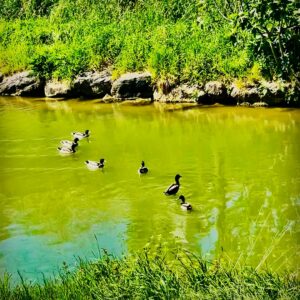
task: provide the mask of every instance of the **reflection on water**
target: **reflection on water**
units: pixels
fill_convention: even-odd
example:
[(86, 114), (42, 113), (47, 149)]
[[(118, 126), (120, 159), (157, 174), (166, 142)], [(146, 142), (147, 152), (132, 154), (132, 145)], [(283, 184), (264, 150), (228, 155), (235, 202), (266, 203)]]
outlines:
[[(239, 263), (246, 263), (259, 268), (265, 266), (277, 271), (285, 269), (296, 271), (299, 251), (299, 236), (300, 170), (299, 148), (300, 128), (300, 111), (281, 109), (260, 109), (216, 107), (181, 110), (176, 107), (157, 105), (138, 107), (72, 101), (63, 102), (0, 98), (0, 255), (0, 272), (9, 271), (17, 279), (17, 269), (29, 279), (42, 279), (42, 274), (53, 275), (64, 260), (74, 266), (77, 256), (93, 259), (98, 247), (106, 249), (117, 256), (140, 249), (154, 236), (161, 236), (164, 241), (178, 240), (185, 248), (210, 258), (223, 256)], [(81, 141), (77, 153), (67, 157), (60, 156), (56, 149), (61, 139), (70, 139), (72, 131), (80, 131), (91, 129), (91, 139)], [(182, 174), (180, 193), (176, 196), (165, 197), (162, 192), (173, 182), (176, 173)], [(99, 160), (100, 156), (106, 159), (104, 171), (91, 172), (85, 167), (84, 160)], [(177, 197), (182, 193), (193, 206), (193, 211), (189, 213), (181, 210)], [(138, 176), (137, 171), (143, 159), (150, 170), (146, 176)]]
[[(69, 241), (68, 236), (65, 236), (63, 232), (55, 233), (50, 231), (45, 235), (37, 228), (31, 228), (30, 232), (26, 233), (23, 226), (15, 224), (6, 229), (11, 235), (1, 242), (0, 247), (2, 255), (1, 274), (6, 270), (18, 270), (23, 274), (25, 278), (33, 278), (42, 279), (44, 273), (53, 275), (58, 272), (63, 262), (74, 266), (75, 255), (83, 259), (87, 258), (92, 259), (96, 259), (99, 255), (98, 243), (114, 255), (119, 256), (125, 253), (125, 244), (124, 238), (126, 230), (126, 223), (109, 224), (109, 222), (102, 224), (95, 224), (82, 233), (77, 233), (75, 238)], [(65, 241), (62, 243), (56, 240), (56, 233)], [(74, 251), (76, 248), (76, 254), (71, 255)]]

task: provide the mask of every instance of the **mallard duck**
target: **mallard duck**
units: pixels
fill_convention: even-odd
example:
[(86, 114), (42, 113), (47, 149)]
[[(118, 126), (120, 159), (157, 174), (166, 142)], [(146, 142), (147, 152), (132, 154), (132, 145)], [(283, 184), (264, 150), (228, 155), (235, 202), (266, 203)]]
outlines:
[(148, 168), (144, 166), (146, 165), (145, 164), (143, 160), (141, 163), (141, 167), (138, 169), (138, 173), (141, 174), (146, 174), (148, 172)]
[(76, 144), (74, 143), (70, 146), (72, 147), (68, 147), (62, 146), (64, 147), (59, 147), (57, 148), (60, 153), (63, 154), (71, 154), (76, 152)]
[(67, 140), (63, 140), (59, 143), (64, 147), (68, 147), (71, 148), (72, 144), (75, 144), (75, 148), (76, 146), (77, 148), (79, 139), (77, 138), (76, 137), (73, 141)]
[(73, 132), (72, 134), (74, 138), (78, 138), (80, 140), (84, 138), (90, 137), (89, 136), (89, 132), (90, 132), (89, 130), (85, 130), (85, 131), (84, 133), (78, 132)]
[(85, 160), (85, 163), (89, 169), (93, 170), (102, 169), (104, 168), (104, 163), (105, 161), (102, 157), (99, 162), (87, 160), (86, 162)]
[(180, 187), (179, 178), (183, 177), (182, 176), (178, 174), (175, 177), (175, 183), (174, 183), (171, 185), (169, 187), (164, 193), (167, 195), (175, 195), (178, 191)]
[(185, 201), (185, 197), (182, 195), (180, 195), (179, 198), (180, 201), (181, 199), (181, 208), (184, 210), (192, 210), (192, 207), (190, 203), (186, 203)]

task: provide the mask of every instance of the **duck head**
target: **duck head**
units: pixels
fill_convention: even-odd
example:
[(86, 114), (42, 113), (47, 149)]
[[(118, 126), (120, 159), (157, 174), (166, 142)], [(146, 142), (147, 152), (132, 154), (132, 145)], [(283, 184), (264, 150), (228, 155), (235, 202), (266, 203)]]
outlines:
[(182, 195), (180, 195), (179, 198), (180, 201), (181, 199), (181, 204), (184, 204), (185, 202), (185, 197)]
[(105, 161), (102, 157), (100, 160), (100, 164), (104, 164)]
[(175, 181), (178, 182), (178, 181), (182, 176), (178, 174), (175, 176)]
[(76, 143), (77, 144), (79, 140), (79, 138), (75, 138), (73, 141), (73, 143)]
[(142, 168), (143, 167), (145, 166), (145, 162), (143, 160), (141, 163)]
[(85, 130), (85, 134), (88, 135), (89, 134), (89, 130)]

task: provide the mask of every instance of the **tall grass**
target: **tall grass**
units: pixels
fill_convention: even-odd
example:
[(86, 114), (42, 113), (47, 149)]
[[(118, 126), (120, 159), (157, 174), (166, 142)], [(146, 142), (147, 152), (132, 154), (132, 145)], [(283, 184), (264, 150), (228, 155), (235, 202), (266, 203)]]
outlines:
[(21, 284), (12, 287), (9, 276), (5, 275), (0, 281), (0, 299), (12, 299), (299, 299), (300, 293), (298, 279), (288, 274), (280, 275), (266, 271), (260, 271), (247, 267), (237, 267), (218, 261), (208, 262), (197, 256), (182, 250), (170, 251), (160, 245), (150, 248), (146, 248), (142, 251), (133, 255), (118, 259), (108, 254), (104, 251), (100, 259), (95, 262), (80, 261), (76, 272), (70, 272), (68, 266), (64, 265), (58, 278), (48, 279), (44, 278), (44, 282), (40, 284), (27, 282), (21, 277)]
[[(213, 21), (198, 1), (152, 0), (145, 1), (113, 0), (96, 1), (92, 0), (47, 1), (41, 1), (48, 10), (40, 12), (35, 4), (23, 6), (19, 13), (14, 13), (12, 18), (7, 12), (8, 8), (2, 11), (2, 19), (0, 19), (0, 71), (7, 74), (29, 68), (34, 70), (39, 76), (47, 78), (71, 78), (83, 71), (90, 69), (100, 70), (109, 66), (113, 66), (115, 76), (128, 71), (151, 70), (157, 80), (167, 78), (177, 81), (184, 81), (201, 82), (209, 79), (222, 78), (226, 79), (245, 75), (254, 62), (254, 57), (249, 47), (252, 36), (244, 32), (240, 31), (232, 25)], [(14, 2), (6, 0), (6, 4)]]

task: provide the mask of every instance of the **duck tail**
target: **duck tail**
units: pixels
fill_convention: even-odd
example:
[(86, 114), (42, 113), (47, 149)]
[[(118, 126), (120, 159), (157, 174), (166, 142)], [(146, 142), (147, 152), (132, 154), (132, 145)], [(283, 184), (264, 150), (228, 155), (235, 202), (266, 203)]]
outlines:
[(63, 148), (59, 147), (58, 146), (57, 150), (61, 150)]
[(86, 159), (85, 164), (89, 164), (89, 161), (87, 160)]

